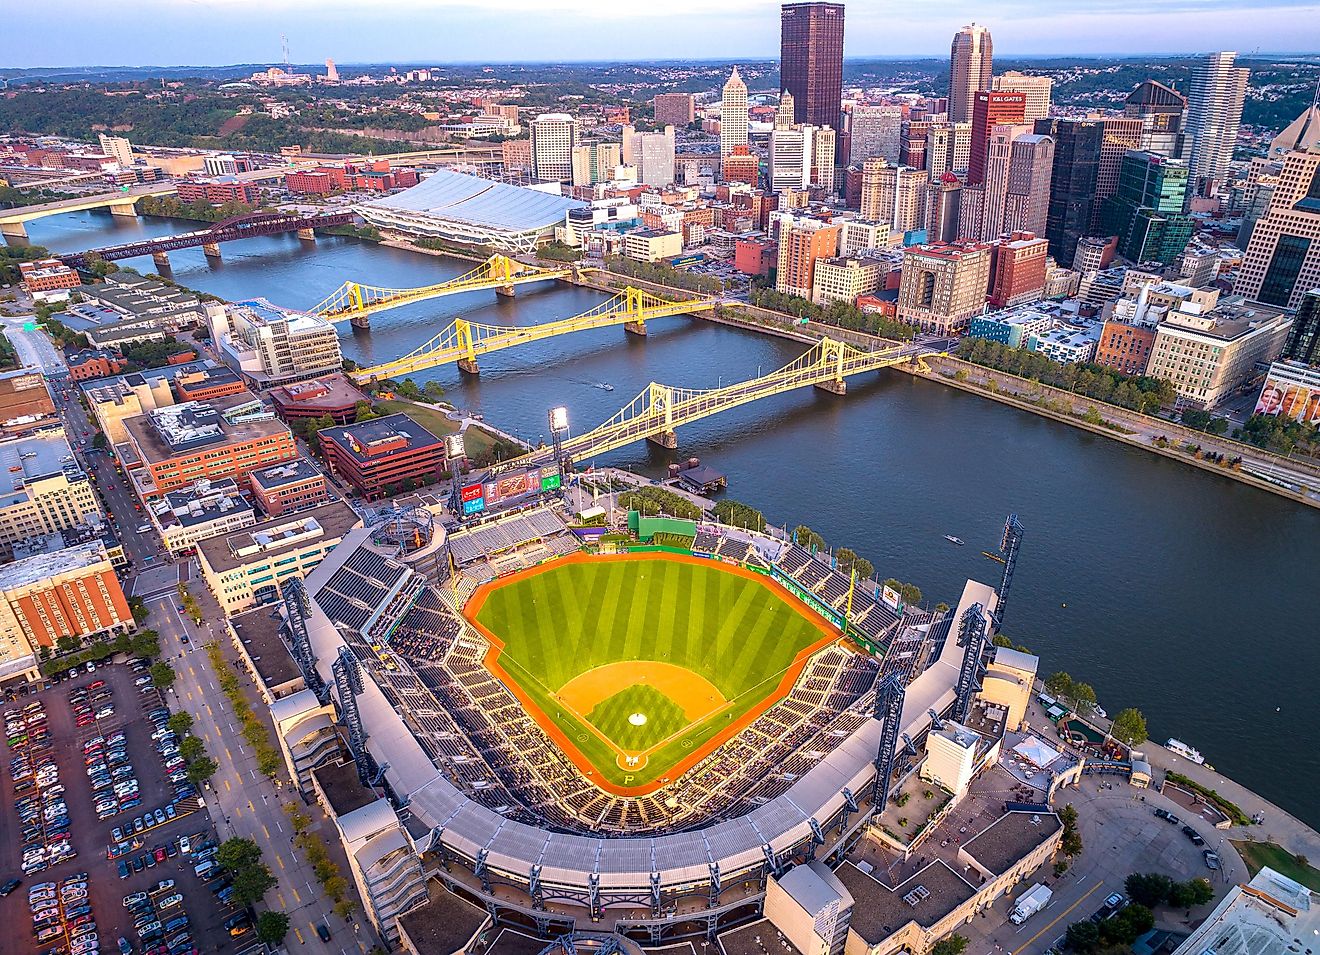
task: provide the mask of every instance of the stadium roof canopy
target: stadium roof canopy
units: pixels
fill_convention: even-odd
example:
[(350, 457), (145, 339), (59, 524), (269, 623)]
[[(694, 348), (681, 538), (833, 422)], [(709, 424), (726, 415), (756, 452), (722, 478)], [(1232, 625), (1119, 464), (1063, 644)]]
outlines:
[(416, 186), (397, 194), (359, 205), (356, 210), (371, 224), (411, 233), (438, 237), (460, 242), (479, 243), (514, 252), (530, 251), (536, 247), (537, 240), (563, 221), (567, 210), (582, 207), (584, 203), (553, 193), (489, 180), (450, 170), (439, 170)]

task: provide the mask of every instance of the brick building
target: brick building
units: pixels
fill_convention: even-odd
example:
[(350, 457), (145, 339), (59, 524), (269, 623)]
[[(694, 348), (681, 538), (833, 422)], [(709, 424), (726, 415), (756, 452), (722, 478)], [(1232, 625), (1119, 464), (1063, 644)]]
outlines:
[(269, 516), (274, 517), (326, 503), (331, 497), (325, 475), (311, 462), (301, 457), (248, 474), (248, 482), (253, 501)]
[(65, 358), (71, 380), (76, 381), (92, 380), (118, 374), (128, 366), (128, 362), (117, 351), (105, 349), (87, 349)]
[(0, 633), (12, 643), (24, 641), (31, 647), (54, 646), (61, 637), (83, 638), (95, 635), (131, 631), (135, 626), (127, 601), (103, 544), (98, 540), (48, 554), (40, 554), (0, 567)]
[(41, 371), (37, 368), (21, 368), (0, 373), (0, 427), (7, 433), (23, 433), (55, 415), (55, 407)]
[(1048, 241), (1030, 232), (1014, 232), (1001, 237), (992, 248), (991, 276), (988, 301), (992, 308), (1003, 308), (1039, 299), (1045, 283), (1048, 252)]
[(368, 401), (367, 396), (362, 392), (342, 373), (334, 373), (310, 380), (276, 387), (266, 392), (266, 396), (271, 402), (277, 414), (285, 421), (322, 417), (328, 414), (336, 424), (348, 424), (356, 419), (356, 410), (358, 403)]
[(254, 206), (260, 204), (261, 196), (259, 188), (254, 184), (227, 177), (218, 177), (213, 179), (180, 180), (177, 185), (177, 194), (180, 201), (188, 204), (205, 202), (214, 206), (222, 205), (228, 202), (236, 202)]
[(397, 493), (405, 481), (423, 484), (433, 483), (443, 476), (445, 469), (444, 442), (402, 412), (356, 424), (323, 429), (318, 434), (330, 471), (353, 486), (369, 501)]
[(22, 283), (25, 289), (36, 301), (59, 300), (67, 299), (69, 290), (79, 287), (82, 283), (79, 273), (56, 258), (43, 260), (19, 262), (19, 269)]
[(174, 390), (180, 401), (208, 401), (239, 394), (245, 394), (246, 390), (241, 379), (227, 368), (214, 368), (177, 372), (173, 379)]
[(1094, 358), (1095, 363), (1109, 367), (1128, 375), (1139, 375), (1145, 373), (1156, 336), (1155, 325), (1136, 325), (1114, 320), (1106, 320)]

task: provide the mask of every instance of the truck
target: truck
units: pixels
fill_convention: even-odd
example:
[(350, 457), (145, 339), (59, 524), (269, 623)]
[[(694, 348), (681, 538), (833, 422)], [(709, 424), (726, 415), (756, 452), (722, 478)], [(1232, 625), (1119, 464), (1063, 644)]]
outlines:
[(1009, 914), (1009, 921), (1019, 925), (1046, 906), (1052, 897), (1052, 890), (1041, 883), (1036, 883), (1021, 896)]

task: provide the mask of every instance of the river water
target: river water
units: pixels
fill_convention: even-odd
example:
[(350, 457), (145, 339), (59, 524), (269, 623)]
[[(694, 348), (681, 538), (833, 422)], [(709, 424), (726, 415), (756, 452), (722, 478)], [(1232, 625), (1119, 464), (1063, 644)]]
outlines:
[[(979, 552), (996, 549), (1005, 514), (1017, 511), (1026, 531), (1004, 630), (1042, 656), (1043, 672), (1064, 669), (1093, 684), (1107, 711), (1139, 706), (1155, 739), (1177, 736), (1198, 747), (1217, 768), (1320, 827), (1320, 749), (1313, 740), (1320, 718), (1320, 627), (1314, 607), (1320, 561), (1320, 511), (1016, 409), (890, 370), (851, 380), (846, 398), (805, 390), (756, 403), (680, 430), (678, 453), (636, 444), (600, 461), (659, 476), (671, 460), (695, 454), (729, 476), (729, 495), (759, 508), (776, 523), (808, 523), (835, 546), (850, 546), (874, 562), (880, 575), (913, 581), (931, 601), (955, 603), (968, 576), (994, 584), (1001, 568)], [(692, 319), (674, 318), (651, 322), (645, 341), (615, 328), (567, 336), (483, 357), (479, 380), (442, 367), (413, 377), (441, 382), (452, 401), (531, 441), (544, 436), (547, 408), (564, 404), (576, 431), (587, 430), (609, 417), (652, 381), (706, 388), (770, 371), (800, 355), (800, 345)], [(310, 307), (347, 279), (391, 287), (419, 286), (457, 275), (470, 265), (329, 236), (311, 247), (288, 235), (226, 244), (223, 263), (210, 265), (198, 249), (170, 254), (175, 281), (231, 299), (264, 296), (283, 306)], [(533, 324), (571, 316), (604, 300), (595, 291), (554, 285), (520, 288), (514, 301), (477, 291), (376, 315), (370, 333), (343, 331), (344, 354), (364, 364), (394, 358), (418, 346), (457, 315), (479, 322)], [(29, 223), (31, 240), (61, 252), (196, 228), (163, 220), (117, 220), (104, 213), (81, 213)], [(147, 273), (155, 268), (147, 258), (128, 263)], [(964, 548), (945, 542), (944, 533), (966, 540)]]

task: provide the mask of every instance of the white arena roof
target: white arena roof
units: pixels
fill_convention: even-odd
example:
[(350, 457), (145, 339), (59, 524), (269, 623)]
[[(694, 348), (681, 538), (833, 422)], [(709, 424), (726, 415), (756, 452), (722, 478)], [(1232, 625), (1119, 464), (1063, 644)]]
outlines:
[(450, 170), (439, 170), (416, 186), (394, 195), (361, 204), (355, 210), (374, 225), (417, 234), (436, 236), (460, 242), (475, 242), (513, 251), (531, 251), (539, 238), (564, 221), (567, 210), (582, 207), (584, 203), (553, 193), (494, 181)]

